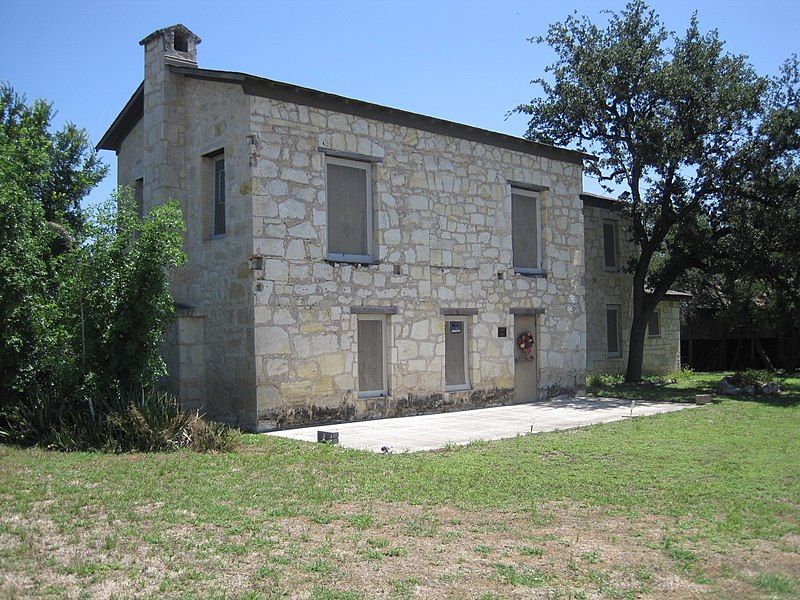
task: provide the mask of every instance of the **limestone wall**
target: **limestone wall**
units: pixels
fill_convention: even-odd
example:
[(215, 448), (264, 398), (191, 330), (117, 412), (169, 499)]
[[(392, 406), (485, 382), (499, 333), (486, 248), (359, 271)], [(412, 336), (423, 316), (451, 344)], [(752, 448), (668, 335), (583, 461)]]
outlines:
[[(626, 369), (632, 314), (632, 276), (621, 268), (609, 269), (604, 266), (603, 223), (609, 221), (616, 224), (619, 264), (624, 266), (636, 252), (636, 247), (626, 230), (627, 224), (618, 210), (588, 206), (583, 207), (586, 256), (586, 273), (587, 371), (622, 373)], [(658, 373), (680, 369), (680, 301), (666, 300), (659, 303), (661, 333), (659, 337), (645, 337), (643, 371)], [(606, 309), (607, 305), (617, 305), (619, 309), (621, 355), (616, 357), (609, 356), (607, 352), (606, 321)]]
[[(202, 319), (203, 327), (194, 324), (188, 353), (195, 354), (201, 339), (204, 350), (204, 362), (191, 358), (181, 358), (182, 379), (205, 381), (205, 401), (200, 390), (195, 389), (191, 399), (194, 404), (200, 404), (210, 417), (236, 423), (244, 427), (252, 427), (254, 423), (255, 389), (255, 362), (253, 354), (253, 325), (252, 274), (249, 267), (249, 259), (252, 253), (252, 208), (250, 190), (250, 147), (248, 143), (249, 101), (239, 86), (222, 84), (209, 85), (199, 81), (181, 78), (184, 86), (182, 107), (185, 112), (185, 153), (183, 206), (187, 229), (186, 239), (187, 264), (173, 277), (172, 290), (176, 301), (190, 306), (195, 319)], [(213, 165), (204, 155), (224, 149), (226, 182), (226, 234), (221, 237), (212, 237)], [(189, 377), (186, 372), (190, 365), (204, 366), (205, 372)]]
[(660, 335), (656, 337), (650, 336), (645, 338), (643, 370), (647, 372), (662, 373), (679, 370), (681, 366), (680, 361), (680, 300), (665, 300), (658, 304), (658, 310), (660, 314)]
[[(586, 362), (583, 276), (584, 266), (580, 167), (410, 128), (253, 96), (250, 116), (257, 147), (252, 182), (254, 253), (265, 258), (254, 289), (257, 416), (260, 427), (267, 428), (301, 422), (392, 415), (513, 400), (513, 336), (498, 338), (498, 326), (513, 332), (512, 307), (542, 307), (546, 311), (538, 319), (539, 387), (543, 396), (569, 391), (582, 384)], [(319, 147), (380, 157), (373, 169), (374, 230), (378, 264), (366, 266), (326, 262), (325, 159)], [(352, 305), (395, 306), (398, 314), (389, 316), (389, 399), (357, 399), (356, 330), (358, 317), (349, 311)], [(541, 200), (543, 266), (547, 277), (515, 275), (512, 266), (509, 179), (548, 187)], [(469, 323), (469, 373), (472, 391), (444, 394), (444, 321), (441, 308), (475, 308), (478, 314), (465, 318)]]
[[(254, 357), (252, 279), (249, 262), (253, 247), (252, 210), (250, 187), (249, 100), (239, 85), (207, 84), (172, 73), (164, 62), (163, 46), (158, 39), (147, 46), (145, 52), (145, 115), (122, 142), (118, 156), (118, 182), (130, 186), (137, 177), (144, 177), (144, 213), (167, 199), (180, 201), (187, 229), (185, 236), (186, 264), (175, 272), (171, 280), (171, 292), (182, 313), (189, 314), (170, 326), (164, 348), (165, 360), (173, 371), (163, 384), (181, 395), (187, 407), (205, 412), (209, 417), (252, 428), (255, 421), (255, 361)], [(212, 239), (210, 228), (213, 193), (210, 162), (203, 156), (224, 149), (226, 165), (226, 235)]]
[(131, 130), (121, 144), (117, 159), (117, 185), (122, 186), (133, 187), (135, 180), (143, 177), (144, 169), (143, 164), (144, 158), (142, 132), (142, 124), (141, 119)]

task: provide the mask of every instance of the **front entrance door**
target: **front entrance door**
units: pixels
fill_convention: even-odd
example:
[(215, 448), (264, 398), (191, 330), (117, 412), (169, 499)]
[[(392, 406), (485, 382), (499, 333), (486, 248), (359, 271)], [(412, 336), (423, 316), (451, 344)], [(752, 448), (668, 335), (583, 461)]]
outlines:
[[(519, 403), (539, 400), (537, 381), (537, 364), (538, 340), (536, 336), (536, 316), (514, 315), (514, 363), (515, 367), (514, 376), (514, 400)], [(528, 331), (532, 333), (536, 341), (531, 352), (527, 353), (520, 348), (518, 342), (520, 335)]]

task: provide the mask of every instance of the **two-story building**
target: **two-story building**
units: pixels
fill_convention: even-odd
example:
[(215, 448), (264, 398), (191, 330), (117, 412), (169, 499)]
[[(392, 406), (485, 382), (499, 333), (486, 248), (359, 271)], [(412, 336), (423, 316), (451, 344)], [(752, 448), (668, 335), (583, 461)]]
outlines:
[[(180, 24), (157, 31), (142, 40), (145, 51), (145, 78), (97, 147), (118, 153), (118, 184), (133, 187), (143, 212), (171, 197), (181, 202), (188, 230), (185, 239), (188, 261), (170, 282), (179, 313), (165, 352), (170, 375), (166, 384), (191, 408), (256, 431), (313, 422), (392, 416), (542, 399), (581, 389), (588, 367), (614, 367), (623, 358), (624, 309), (616, 313), (617, 351), (603, 353), (607, 307), (630, 305), (625, 274), (598, 269), (600, 279), (617, 275), (616, 297), (603, 299), (607, 286), (584, 270), (602, 256), (603, 234), (595, 222), (594, 203), (581, 197), (583, 153), (241, 73), (197, 68), (197, 36)], [(662, 334), (673, 334), (672, 312), (667, 320), (662, 312)], [(598, 221), (615, 220), (612, 209)]]

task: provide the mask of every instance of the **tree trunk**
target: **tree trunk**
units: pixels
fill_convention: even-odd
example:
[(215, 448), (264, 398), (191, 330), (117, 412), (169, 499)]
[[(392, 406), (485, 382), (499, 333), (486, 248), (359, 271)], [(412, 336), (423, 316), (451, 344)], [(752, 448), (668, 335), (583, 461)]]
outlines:
[(633, 383), (641, 381), (643, 362), (643, 354), (647, 320), (647, 316), (640, 310), (638, 316), (635, 306), (631, 327), (627, 367), (625, 377), (625, 382), (629, 383)]
[(758, 353), (766, 369), (771, 372), (775, 370), (768, 356), (764, 350), (762, 346), (760, 338), (756, 336), (755, 341), (755, 346)]
[(740, 329), (732, 363), (732, 369), (736, 371), (739, 361), (740, 352), (742, 345), (743, 340), (742, 337), (742, 333)]
[(645, 279), (651, 254), (649, 252), (646, 256), (643, 250), (633, 278), (632, 318), (628, 349), (628, 357), (625, 378), (626, 383), (635, 383), (641, 381), (643, 361), (644, 344), (647, 320), (654, 305), (648, 306), (647, 297), (645, 290)]

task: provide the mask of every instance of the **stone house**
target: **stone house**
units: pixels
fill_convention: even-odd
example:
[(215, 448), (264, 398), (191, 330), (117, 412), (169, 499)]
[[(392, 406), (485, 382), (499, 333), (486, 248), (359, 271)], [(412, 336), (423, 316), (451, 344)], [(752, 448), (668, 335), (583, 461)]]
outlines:
[[(153, 32), (141, 42), (145, 51), (144, 79), (97, 147), (117, 152), (119, 184), (133, 187), (142, 212), (170, 197), (180, 201), (187, 224), (185, 243), (188, 261), (171, 280), (178, 315), (164, 352), (170, 374), (165, 385), (181, 397), (186, 406), (248, 429), (264, 430), (304, 423), (393, 416), (541, 399), (581, 389), (587, 368), (615, 368), (623, 362), (627, 275), (601, 268), (602, 224), (615, 219), (615, 211), (582, 194), (582, 153), (241, 73), (197, 68), (197, 36), (180, 24)], [(677, 304), (661, 310), (661, 343), (653, 341), (653, 368), (672, 368)], [(605, 341), (603, 306), (617, 305), (618, 358), (602, 351)], [(523, 352), (515, 342), (524, 331), (533, 333), (533, 351)]]
[[(585, 251), (585, 277), (587, 340), (587, 370), (608, 373), (623, 373), (626, 369), (633, 305), (631, 289), (633, 276), (624, 269), (629, 259), (636, 254), (635, 245), (625, 233), (629, 225), (622, 211), (624, 205), (617, 200), (585, 193), (580, 195), (583, 202), (584, 239)], [(647, 326), (644, 349), (643, 372), (662, 373), (680, 369), (680, 302), (692, 296), (684, 292), (670, 291), (651, 316)]]

